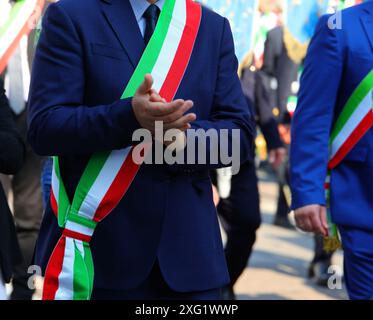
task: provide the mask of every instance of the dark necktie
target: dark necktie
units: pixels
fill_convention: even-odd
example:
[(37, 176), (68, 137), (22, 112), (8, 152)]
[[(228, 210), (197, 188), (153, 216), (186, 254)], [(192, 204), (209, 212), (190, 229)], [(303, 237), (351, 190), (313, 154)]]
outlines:
[(160, 13), (160, 9), (154, 4), (151, 4), (147, 9), (144, 14), (143, 16), (146, 20), (146, 25), (144, 37), (145, 44), (147, 45), (150, 40), (150, 39), (154, 32), (158, 19)]

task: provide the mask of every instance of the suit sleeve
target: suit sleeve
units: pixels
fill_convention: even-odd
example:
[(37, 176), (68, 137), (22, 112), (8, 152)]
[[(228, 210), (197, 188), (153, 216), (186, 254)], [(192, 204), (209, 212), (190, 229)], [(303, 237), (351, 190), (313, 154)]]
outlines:
[(291, 183), (293, 198), (292, 208), (294, 209), (313, 204), (325, 205), (324, 182), (326, 177), (329, 151), (328, 146), (330, 134), (334, 116), (334, 112), (342, 74), (343, 64), (343, 47), (339, 38), (342, 30), (333, 30), (328, 27), (328, 16), (324, 16), (320, 20), (309, 48), (305, 62), (305, 66), (301, 81), (301, 86), (299, 96), (299, 103), (294, 116), (292, 128), (291, 165)]
[(43, 29), (36, 52), (34, 61), (29, 100), (29, 125), (28, 138), (35, 151), (41, 155), (54, 155), (61, 156), (75, 154), (90, 154), (98, 151), (113, 150), (123, 148), (131, 144), (133, 130), (134, 131), (140, 127), (134, 115), (131, 104), (131, 99), (120, 100), (107, 105), (88, 106), (84, 104), (85, 80), (84, 55), (78, 33), (69, 16), (58, 3), (49, 6), (43, 22)]
[[(223, 139), (228, 142), (228, 153), (231, 154), (234, 144), (240, 148), (240, 161), (241, 163), (249, 159), (253, 146), (253, 138), (255, 134), (255, 121), (251, 109), (248, 105), (244, 96), (237, 72), (238, 68), (238, 62), (235, 53), (232, 33), (230, 27), (228, 20), (224, 18), (224, 25), (221, 45), (218, 75), (213, 103), (213, 108), (209, 119), (205, 120), (197, 120), (192, 125), (192, 129), (207, 132), (211, 129), (219, 133), (224, 129), (228, 133)], [(208, 140), (205, 147), (201, 148), (198, 140), (195, 142), (196, 148), (194, 153), (195, 157), (194, 162), (198, 163), (199, 156), (202, 151), (206, 154), (206, 165), (200, 165), (186, 166), (190, 169), (213, 169), (230, 166), (232, 164), (222, 163), (220, 155), (217, 164), (213, 159), (216, 154), (220, 154), (221, 149), (218, 147), (224, 143), (219, 134), (218, 143), (212, 143)], [(233, 130), (240, 130), (239, 139), (234, 139)]]
[(3, 89), (3, 85), (0, 80), (0, 172), (6, 174), (15, 174), (21, 167), (23, 163), (25, 152), (24, 144), (18, 132), (15, 124), (13, 120), (12, 114), (8, 104), (8, 102)]

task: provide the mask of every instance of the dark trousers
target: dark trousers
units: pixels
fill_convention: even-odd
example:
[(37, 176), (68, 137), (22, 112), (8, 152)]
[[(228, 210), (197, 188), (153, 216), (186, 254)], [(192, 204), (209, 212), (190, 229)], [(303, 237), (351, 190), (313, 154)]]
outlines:
[(344, 255), (344, 274), (348, 293), (351, 300), (373, 300), (373, 232), (369, 230), (364, 230), (346, 226), (338, 226), (342, 240)]
[(280, 167), (276, 172), (278, 181), (278, 186), (279, 190), (276, 215), (279, 218), (287, 218), (290, 212), (290, 210), (289, 195), (286, 195), (286, 191), (285, 189), (289, 184), (289, 179), (288, 160), (286, 160)]
[[(32, 260), (34, 250), (43, 212), (42, 203), (40, 177), (42, 162), (41, 158), (36, 155), (32, 150), (30, 145), (26, 144), (26, 153), (25, 162), (20, 172), (12, 177), (6, 176), (1, 177), (5, 191), (8, 195), (12, 190), (13, 198), (13, 211), (16, 224), (17, 235), (23, 257), (23, 263), (17, 265), (14, 271), (12, 299), (20, 299), (25, 300), (30, 299), (35, 291), (28, 287), (28, 280), (30, 275), (27, 272)], [(26, 114), (24, 113), (16, 118), (18, 127), (23, 137), (26, 138)]]
[(238, 279), (245, 269), (252, 252), (256, 239), (256, 232), (261, 223), (260, 206), (258, 186), (258, 179), (256, 173), (256, 168), (252, 162), (247, 162), (242, 165), (239, 173), (232, 177), (231, 186), (231, 192), (229, 198), (221, 200), (218, 207), (218, 213), (221, 218), (222, 224), (227, 234), (227, 241), (225, 249), (225, 253), (232, 286), (236, 283)]
[(221, 292), (220, 288), (204, 291), (183, 293), (172, 290), (166, 282), (161, 272), (158, 262), (156, 262), (151, 273), (145, 281), (137, 288), (125, 291), (100, 289), (98, 288), (94, 289), (92, 295), (92, 300), (220, 300)]

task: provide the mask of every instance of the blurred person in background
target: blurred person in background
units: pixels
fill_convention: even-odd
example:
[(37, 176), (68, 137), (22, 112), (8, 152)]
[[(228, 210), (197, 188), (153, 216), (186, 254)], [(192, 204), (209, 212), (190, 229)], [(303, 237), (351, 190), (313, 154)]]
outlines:
[[(28, 300), (32, 298), (34, 290), (30, 289), (27, 284), (29, 275), (27, 271), (30, 266), (43, 212), (40, 179), (42, 163), (42, 159), (33, 152), (30, 146), (26, 141), (27, 129), (27, 116), (26, 107), (27, 103), (30, 78), (30, 68), (35, 48), (35, 32), (32, 32), (29, 37), (24, 36), (9, 61), (4, 75), (6, 92), (9, 100), (9, 104), (14, 118), (19, 131), (26, 144), (26, 152), (24, 164), (19, 172), (13, 176), (2, 175), (1, 180), (3, 183), (5, 192), (8, 196), (12, 193), (13, 201), (12, 205), (16, 226), (17, 234), (24, 260), (21, 264), (17, 265), (14, 271), (12, 299), (19, 300)], [(12, 6), (14, 1), (10, 1)]]
[[(0, 173), (7, 174), (14, 174), (21, 169), (25, 154), (25, 148), (22, 140), (14, 122), (13, 117), (6, 98), (2, 79), (0, 79)], [(13, 218), (11, 213), (2, 187), (0, 182), (0, 300), (5, 300), (7, 297), (4, 284), (10, 282), (13, 273), (14, 267), (22, 261), (22, 257), (18, 242)]]
[[(299, 63), (290, 57), (285, 41), (285, 32), (283, 26), (279, 26), (268, 32), (265, 46), (264, 59), (262, 70), (268, 77), (265, 81), (270, 82), (272, 78), (276, 80), (277, 85), (274, 91), (274, 103), (273, 103), (279, 124), (279, 129), (282, 140), (288, 149), (291, 142), (290, 134), (291, 126), (291, 115), (287, 107), (290, 96), (297, 93), (293, 87), (295, 83), (298, 83), (298, 73), (302, 63)], [(278, 226), (293, 229), (293, 225), (289, 222), (290, 202), (291, 193), (289, 189), (289, 164), (287, 159), (278, 169), (277, 173), (279, 188), (279, 192), (276, 216), (274, 224)], [(317, 285), (326, 286), (330, 275), (328, 271), (332, 263), (333, 251), (329, 252), (325, 251), (323, 245), (323, 237), (319, 235), (315, 235), (314, 244), (314, 256), (310, 264), (308, 271), (308, 277), (314, 280)]]
[[(260, 201), (255, 162), (255, 151), (253, 148), (250, 158), (250, 160), (241, 165), (240, 172), (236, 175), (232, 176), (231, 182), (229, 198), (221, 199), (217, 208), (223, 227), (227, 234), (227, 242), (225, 246), (225, 254), (231, 281), (229, 285), (223, 289), (223, 300), (235, 300), (234, 286), (246, 267), (250, 258), (256, 239), (256, 233), (261, 224)], [(252, 66), (242, 69), (241, 83), (250, 112), (254, 111), (257, 123), (263, 134), (266, 141), (269, 154), (269, 161), (275, 170), (283, 163), (286, 152), (280, 137), (277, 127), (277, 123), (273, 116), (268, 89), (265, 85), (262, 72), (258, 71), (254, 72)]]
[[(263, 79), (269, 91), (273, 93), (272, 100), (272, 106), (279, 125), (282, 139), (287, 147), (290, 142), (288, 138), (289, 134), (290, 119), (287, 110), (288, 99), (291, 94), (291, 84), (297, 80), (299, 65), (290, 59), (284, 43), (284, 29), (281, 25), (268, 32), (265, 44), (263, 65), (261, 69), (263, 75)], [(285, 190), (287, 183), (287, 160), (281, 166), (277, 172), (279, 185), (279, 193), (276, 216), (274, 224), (278, 226), (293, 229), (288, 217), (290, 210), (288, 197)]]
[[(255, 161), (256, 156), (253, 148), (249, 161), (242, 165), (238, 174), (233, 176), (229, 179), (223, 178), (227, 182), (217, 183), (222, 179), (220, 171), (215, 182), (218, 186), (222, 197), (217, 208), (223, 226), (227, 235), (227, 242), (225, 248), (225, 253), (231, 280), (230, 284), (223, 289), (223, 297), (226, 301), (235, 299), (234, 286), (248, 264), (256, 239), (256, 233), (261, 224), (260, 201)], [(241, 85), (243, 89), (249, 109), (255, 114), (257, 124), (261, 131), (267, 144), (268, 158), (272, 167), (276, 170), (280, 167), (286, 155), (286, 150), (279, 134), (278, 124), (273, 114), (273, 105), (270, 86), (267, 75), (260, 70), (263, 64), (263, 51), (267, 32), (282, 22), (282, 8), (279, 1), (260, 1), (258, 9), (261, 13), (260, 22), (254, 37), (253, 49), (247, 54), (240, 66)], [(224, 190), (228, 184), (230, 191)]]
[[(45, 209), (50, 200), (50, 196), (52, 177), (52, 171), (53, 161), (51, 157), (44, 157), (43, 162), (41, 176), (41, 186), (43, 205), (43, 209)], [(42, 18), (41, 18), (36, 26), (35, 31), (30, 34), (34, 36), (34, 47), (36, 48), (42, 29)], [(49, 4), (58, 2), (60, 0), (48, 0), (43, 8), (42, 17), (46, 11), (49, 5)]]

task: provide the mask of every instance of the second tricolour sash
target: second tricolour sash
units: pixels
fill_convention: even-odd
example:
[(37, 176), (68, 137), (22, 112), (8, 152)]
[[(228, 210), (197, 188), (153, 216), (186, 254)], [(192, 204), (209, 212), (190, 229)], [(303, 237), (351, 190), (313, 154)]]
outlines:
[(10, 58), (18, 46), (21, 38), (29, 33), (35, 26), (40, 16), (46, 0), (19, 0), (13, 5), (8, 17), (8, 18), (4, 24), (0, 29), (0, 74), (4, 71)]
[[(133, 146), (121, 150), (97, 153), (90, 160), (77, 186), (72, 202), (69, 201), (61, 176), (58, 157), (54, 157), (52, 180), (51, 202), (53, 210), (57, 215), (59, 227), (63, 228), (63, 233), (56, 246), (49, 261), (46, 272), (43, 293), (43, 300), (82, 300), (90, 299), (93, 287), (94, 273), (94, 267), (89, 243), (94, 232), (96, 225), (112, 212), (126, 193), (140, 168), (132, 158)], [(125, 99), (133, 96), (144, 79), (145, 74), (151, 73), (155, 81), (153, 88), (159, 92), (162, 97), (169, 101), (173, 101), (188, 65), (200, 25), (202, 11), (200, 5), (190, 0), (166, 0), (153, 35), (121, 98)]]
[(330, 234), (325, 243), (325, 250), (332, 251), (340, 246), (337, 228), (332, 223), (330, 211), (330, 187), (331, 171), (341, 163), (353, 148), (365, 135), (373, 126), (373, 69), (362, 81), (355, 90), (347, 102), (336, 122), (332, 131), (330, 142), (330, 158), (328, 166), (328, 172), (325, 186), (327, 203)]

